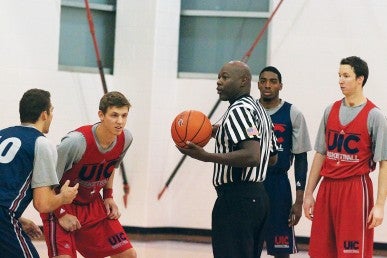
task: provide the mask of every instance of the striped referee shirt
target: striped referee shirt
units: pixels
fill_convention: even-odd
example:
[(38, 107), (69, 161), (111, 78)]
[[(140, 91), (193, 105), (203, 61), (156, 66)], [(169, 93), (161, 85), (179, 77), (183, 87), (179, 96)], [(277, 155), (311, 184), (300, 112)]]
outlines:
[(234, 167), (216, 163), (214, 164), (213, 185), (216, 187), (227, 183), (246, 182), (261, 182), (265, 179), (268, 164), (271, 152), (276, 153), (278, 148), (274, 134), (273, 125), (270, 118), (262, 106), (258, 103), (249, 95), (244, 95), (229, 106), (223, 117), (222, 121), (215, 137), (216, 140), (215, 153), (227, 153), (237, 150), (237, 144), (242, 141), (247, 140), (255, 140), (259, 141), (261, 154), (259, 167)]

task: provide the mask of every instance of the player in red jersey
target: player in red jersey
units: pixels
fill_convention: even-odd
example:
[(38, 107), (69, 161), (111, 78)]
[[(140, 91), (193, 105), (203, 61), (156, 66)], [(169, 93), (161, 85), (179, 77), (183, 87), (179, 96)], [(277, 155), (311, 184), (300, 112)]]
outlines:
[[(76, 257), (76, 250), (85, 257), (125, 257), (136, 258), (136, 253), (119, 221), (120, 213), (112, 195), (113, 188), (114, 169), (119, 166), (132, 141), (132, 135), (125, 127), (130, 106), (129, 102), (124, 95), (118, 92), (109, 92), (101, 98), (98, 114), (100, 119), (99, 123), (83, 126), (71, 132), (63, 138), (58, 148), (58, 159), (57, 172), (61, 183), (65, 180), (70, 180), (71, 184), (79, 183), (78, 195), (71, 204), (63, 206), (53, 213), (41, 214), (49, 257)], [(102, 188), (104, 195), (99, 194)]]
[[(312, 220), (309, 255), (314, 258), (339, 257), (371, 258), (373, 254), (373, 238), (374, 228), (382, 223), (387, 189), (387, 127), (386, 118), (376, 106), (364, 96), (363, 89), (368, 77), (368, 64), (357, 56), (341, 59), (339, 71), (339, 84), (344, 98), (331, 105), (326, 109), (317, 135), (315, 147), (316, 151), (309, 176), (304, 198), (304, 212), (306, 217)], [(379, 162), (378, 193), (376, 201), (374, 206), (372, 183), (368, 173), (373, 171), (377, 162)], [(321, 178), (322, 179), (315, 202), (313, 193)]]

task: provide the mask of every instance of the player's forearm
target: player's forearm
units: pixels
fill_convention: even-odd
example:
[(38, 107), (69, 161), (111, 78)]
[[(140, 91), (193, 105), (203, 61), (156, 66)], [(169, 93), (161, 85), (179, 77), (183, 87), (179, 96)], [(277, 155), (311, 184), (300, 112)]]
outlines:
[(276, 155), (270, 155), (269, 162), (269, 166), (273, 166), (277, 163), (278, 159), (278, 154), (274, 154)]
[(325, 159), (325, 155), (319, 154), (321, 153), (316, 152), (314, 157), (312, 165), (307, 182), (307, 185), (305, 191), (305, 195), (312, 195), (317, 185), (321, 178), (320, 173), (323, 163)]
[(378, 185), (376, 203), (375, 201), (375, 205), (379, 205), (383, 207), (384, 207), (386, 198), (387, 196), (387, 161), (381, 161), (379, 165)]
[(245, 150), (239, 150), (237, 151), (225, 153), (208, 153), (207, 160), (209, 162), (237, 167), (249, 167), (258, 166), (259, 164), (259, 158), (258, 160), (259, 155), (249, 155), (252, 154)]
[(302, 190), (298, 190), (297, 189), (296, 194), (295, 204), (301, 204), (303, 203), (304, 195), (304, 191)]
[(207, 160), (215, 163), (227, 165), (235, 167), (250, 167), (259, 166), (261, 158), (260, 148), (260, 144), (256, 141), (252, 140), (243, 141), (238, 144), (238, 149), (227, 153), (212, 153), (204, 152), (210, 160)]
[(40, 188), (35, 188), (33, 194), (33, 204), (36, 210), (41, 213), (46, 213), (51, 212), (63, 205), (65, 202), (64, 198), (62, 194), (56, 194), (54, 190), (49, 187), (38, 187)]
[(106, 189), (111, 189), (113, 188), (113, 184), (114, 180), (115, 170), (113, 170), (110, 177), (109, 178), (108, 182), (106, 184), (103, 188)]

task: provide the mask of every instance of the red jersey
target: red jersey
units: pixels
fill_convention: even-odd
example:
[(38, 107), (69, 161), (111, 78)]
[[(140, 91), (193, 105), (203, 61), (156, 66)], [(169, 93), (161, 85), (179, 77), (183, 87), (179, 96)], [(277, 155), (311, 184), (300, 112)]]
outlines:
[(60, 182), (61, 186), (67, 180), (71, 181), (70, 186), (79, 183), (78, 193), (76, 198), (74, 199), (73, 203), (78, 204), (84, 204), (89, 203), (95, 199), (99, 194), (100, 190), (106, 185), (124, 149), (125, 139), (124, 133), (121, 133), (117, 138), (116, 144), (110, 151), (103, 153), (99, 151), (96, 141), (92, 132), (92, 125), (86, 125), (88, 126), (83, 126), (75, 130), (83, 134), (86, 141), (86, 150), (79, 162), (75, 163), (72, 168), (65, 172)]
[(328, 117), (325, 135), (326, 138), (327, 150), (326, 158), (321, 171), (321, 175), (330, 178), (344, 178), (359, 175), (367, 174), (374, 170), (376, 165), (373, 161), (372, 140), (367, 127), (368, 113), (376, 106), (370, 101), (368, 99), (366, 104), (356, 117), (346, 125), (341, 125), (339, 117), (339, 112), (342, 100), (335, 102)]

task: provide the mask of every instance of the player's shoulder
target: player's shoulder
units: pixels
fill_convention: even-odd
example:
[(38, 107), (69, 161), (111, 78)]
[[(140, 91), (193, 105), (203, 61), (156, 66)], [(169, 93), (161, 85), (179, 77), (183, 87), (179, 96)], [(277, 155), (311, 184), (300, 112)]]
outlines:
[(77, 131), (72, 131), (68, 133), (62, 138), (60, 143), (59, 146), (78, 146), (81, 144), (86, 144), (86, 140), (84, 135), (81, 132)]
[(43, 155), (52, 155), (55, 151), (56, 153), (55, 145), (46, 137), (42, 135), (37, 137), (35, 143), (35, 151), (36, 153), (40, 153)]
[(282, 100), (281, 98), (281, 101), (279, 105), (272, 110), (273, 114), (278, 112), (282, 112), (282, 113), (286, 112), (290, 112), (291, 116), (295, 116), (294, 117), (301, 115), (303, 116), (302, 112), (301, 111), (297, 106), (292, 103), (288, 101)]
[(331, 103), (326, 106), (324, 110), (324, 114), (327, 115), (329, 114), (333, 107), (336, 102), (332, 102), (334, 103)]
[(381, 120), (385, 120), (386, 118), (385, 114), (383, 112), (379, 107), (375, 106), (369, 111), (369, 116), (370, 116), (376, 119)]
[(38, 145), (42, 147), (51, 146), (49, 147), (53, 146), (51, 142), (48, 138), (43, 135), (41, 135), (37, 137), (36, 140), (36, 145)]
[(290, 104), (290, 112), (296, 115), (302, 115), (302, 112), (300, 108), (294, 104), (287, 102), (286, 103)]
[(124, 128), (123, 131), (125, 138), (126, 139), (128, 140), (129, 138), (131, 142), (133, 140), (133, 136), (130, 130), (126, 128)]
[(72, 131), (68, 133), (63, 137), (63, 139), (67, 138), (72, 140), (76, 140), (83, 139), (86, 137), (83, 135), (84, 134), (78, 131)]

